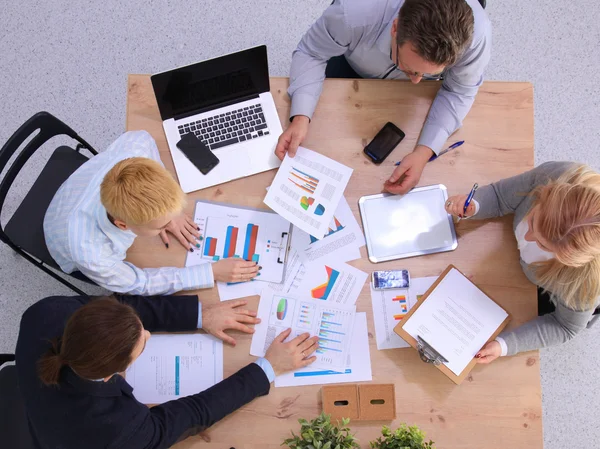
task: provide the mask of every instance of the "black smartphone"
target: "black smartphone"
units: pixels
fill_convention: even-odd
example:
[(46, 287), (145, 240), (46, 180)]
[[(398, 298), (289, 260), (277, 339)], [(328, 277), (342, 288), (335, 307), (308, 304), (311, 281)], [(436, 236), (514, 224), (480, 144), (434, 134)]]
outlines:
[(219, 162), (219, 160), (207, 146), (192, 133), (184, 134), (181, 139), (177, 144), (177, 146), (184, 154), (200, 171), (204, 175), (208, 174)]
[(381, 164), (393, 150), (405, 137), (405, 133), (392, 123), (388, 122), (377, 134), (369, 144), (364, 149), (364, 153), (376, 164)]

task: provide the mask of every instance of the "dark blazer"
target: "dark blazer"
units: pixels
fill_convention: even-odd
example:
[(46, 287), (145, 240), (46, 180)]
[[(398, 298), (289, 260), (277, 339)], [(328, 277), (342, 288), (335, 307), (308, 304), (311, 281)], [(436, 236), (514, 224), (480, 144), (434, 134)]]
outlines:
[[(16, 352), (16, 363), (20, 388), (23, 394), (31, 431), (40, 449), (116, 449), (120, 448), (135, 449), (166, 448), (172, 445), (186, 433), (194, 428), (206, 428), (255, 398), (269, 393), (270, 383), (262, 369), (257, 364), (250, 364), (225, 380), (203, 392), (159, 405), (150, 409), (136, 400), (132, 394), (132, 388), (123, 377), (116, 375), (107, 383), (82, 379), (68, 367), (62, 368), (59, 386), (44, 386), (37, 376), (36, 362), (50, 347), (49, 340), (61, 336), (68, 319), (76, 310), (93, 298), (77, 296), (73, 297), (51, 297), (43, 299), (29, 308), (22, 317)], [(196, 296), (156, 297), (121, 296), (117, 300), (135, 307), (145, 328), (150, 331), (196, 331), (199, 302)]]

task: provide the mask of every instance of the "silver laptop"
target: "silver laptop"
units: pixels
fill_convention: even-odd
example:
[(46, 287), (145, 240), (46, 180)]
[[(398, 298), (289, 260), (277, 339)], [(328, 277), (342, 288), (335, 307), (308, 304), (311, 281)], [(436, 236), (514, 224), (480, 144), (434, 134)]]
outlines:
[[(153, 75), (151, 79), (161, 116), (166, 137), (181, 187), (186, 193), (279, 167), (280, 162), (273, 152), (282, 129), (270, 89), (266, 45), (250, 49)], [(176, 146), (182, 135), (192, 132), (208, 146), (220, 160), (219, 164), (204, 176)]]

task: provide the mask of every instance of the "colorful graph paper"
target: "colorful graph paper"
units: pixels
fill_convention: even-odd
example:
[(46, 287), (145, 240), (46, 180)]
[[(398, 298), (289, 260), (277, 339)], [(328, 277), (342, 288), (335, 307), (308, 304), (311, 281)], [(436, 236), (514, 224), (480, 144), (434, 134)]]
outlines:
[(311, 297), (318, 299), (327, 300), (330, 293), (337, 279), (340, 274), (340, 272), (333, 269), (331, 267), (325, 266), (328, 278), (326, 282), (316, 287), (311, 290)]

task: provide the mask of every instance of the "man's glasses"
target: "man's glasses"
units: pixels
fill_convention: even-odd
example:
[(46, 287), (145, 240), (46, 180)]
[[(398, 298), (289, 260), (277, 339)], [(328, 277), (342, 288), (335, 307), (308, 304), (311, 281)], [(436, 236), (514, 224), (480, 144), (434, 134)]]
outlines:
[(396, 43), (396, 59), (394, 64), (397, 69), (405, 74), (409, 77), (420, 77), (426, 80), (438, 81), (443, 79), (443, 71), (437, 74), (421, 73), (420, 72), (408, 71), (401, 68), (402, 63), (399, 59), (399, 47)]

